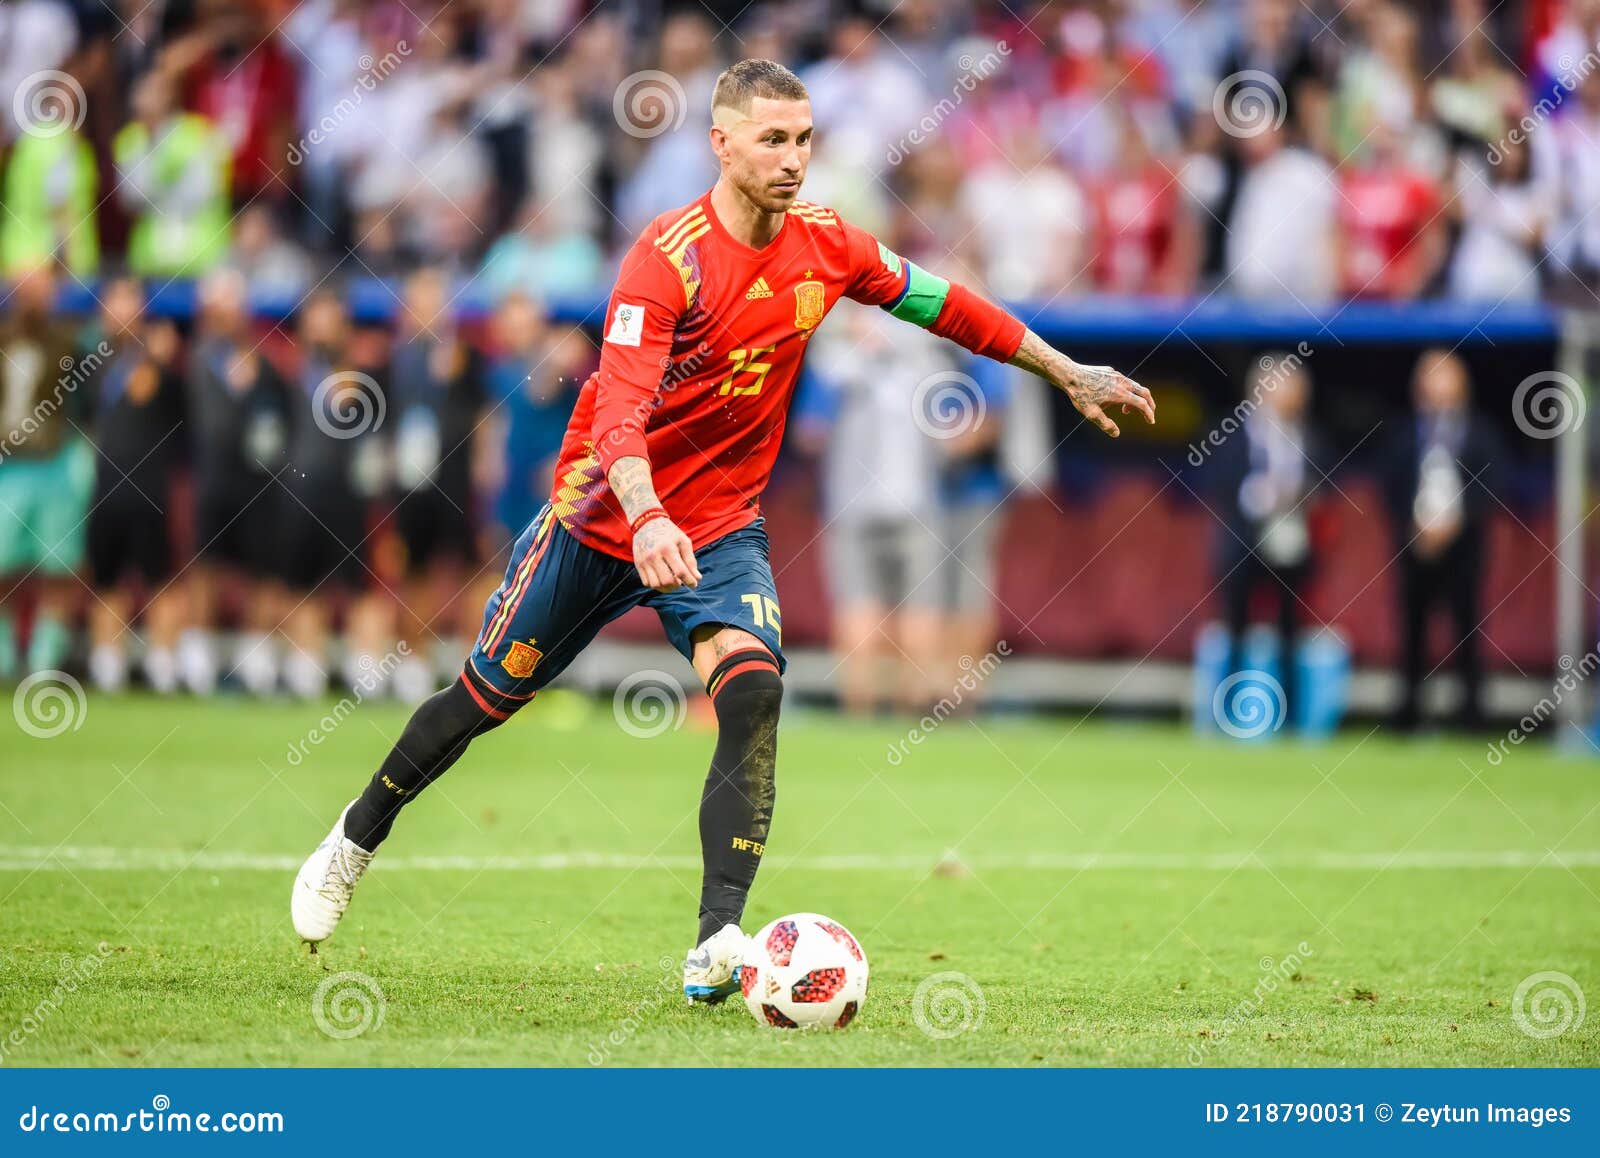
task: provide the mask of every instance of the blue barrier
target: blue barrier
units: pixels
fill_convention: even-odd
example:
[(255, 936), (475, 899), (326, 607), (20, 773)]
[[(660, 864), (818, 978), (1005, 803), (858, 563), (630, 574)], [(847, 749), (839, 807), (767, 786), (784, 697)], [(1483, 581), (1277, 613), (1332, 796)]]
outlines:
[(1302, 637), (1296, 650), (1296, 703), (1287, 706), (1282, 679), (1282, 660), (1277, 633), (1259, 624), (1246, 632), (1236, 669), (1231, 663), (1231, 640), (1226, 628), (1214, 622), (1203, 627), (1196, 641), (1191, 708), (1195, 730), (1203, 734), (1224, 734), (1240, 740), (1268, 739), (1286, 729), (1308, 738), (1325, 738), (1337, 730), (1347, 707), (1352, 664), (1348, 644), (1328, 628)]
[[(1545, 303), (1508, 302), (1495, 306), (1444, 301), (1394, 303), (1365, 301), (1330, 304), (1315, 310), (1293, 302), (1245, 302), (1218, 295), (1195, 299), (1089, 297), (1066, 303), (1009, 302), (1008, 307), (1044, 337), (1058, 341), (1157, 343), (1177, 337), (1209, 342), (1362, 344), (1455, 342), (1478, 343), (1554, 341), (1558, 336), (1559, 314)], [(365, 324), (390, 321), (401, 303), (401, 291), (398, 282), (368, 277), (343, 283), (353, 316)], [(197, 300), (193, 281), (151, 282), (151, 310), (159, 315), (182, 320), (192, 317)], [(547, 303), (553, 317), (563, 322), (598, 325), (606, 298), (598, 294), (553, 299)], [(251, 306), (261, 318), (279, 320), (292, 315), (298, 303), (292, 295), (254, 295)], [(72, 283), (62, 288), (58, 304), (65, 313), (85, 313), (95, 309), (94, 286)], [(481, 319), (491, 306), (485, 294), (469, 286), (456, 301), (461, 317)]]

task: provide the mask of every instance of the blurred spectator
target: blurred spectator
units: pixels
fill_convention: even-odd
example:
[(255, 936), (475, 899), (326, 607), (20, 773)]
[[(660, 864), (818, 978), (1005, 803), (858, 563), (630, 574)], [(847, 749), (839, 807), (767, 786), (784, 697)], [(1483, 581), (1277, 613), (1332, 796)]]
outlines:
[(1429, 107), (1452, 148), (1481, 156), (1485, 146), (1502, 138), (1508, 127), (1508, 115), (1515, 120), (1525, 100), (1519, 77), (1512, 73), (1486, 34), (1481, 29), (1468, 34), (1449, 55), (1447, 71), (1436, 76), (1429, 91)]
[(1363, 32), (1362, 43), (1349, 47), (1338, 74), (1334, 110), (1334, 144), (1339, 157), (1359, 156), (1380, 129), (1390, 135), (1391, 160), (1404, 164), (1417, 161), (1410, 149), (1424, 150), (1428, 143), (1416, 139), (1420, 131), (1419, 119), (1423, 103), (1423, 80), (1417, 57), (1417, 30), (1415, 17), (1391, 0), (1375, 0), (1357, 13)]
[(242, 624), (232, 665), (234, 674), (252, 694), (269, 694), (276, 686), (279, 668), (275, 637), (283, 604), (279, 565), (280, 547), (272, 527), (282, 493), (275, 480), (284, 469), (291, 403), (289, 386), (253, 338), (245, 280), (235, 271), (216, 271), (200, 287), (200, 323), (189, 359), (187, 428), (194, 471), (197, 555), (188, 569), (192, 623), (179, 646), (180, 673), (191, 690), (207, 693), (216, 683), (218, 662), (211, 632), (217, 626), (225, 587), (243, 603)]
[(1539, 298), (1541, 252), (1555, 209), (1550, 189), (1530, 174), (1528, 146), (1507, 140), (1499, 163), (1484, 166), (1464, 163), (1459, 166), (1456, 208), (1462, 227), (1449, 272), (1449, 293), (1454, 299), (1495, 304), (1508, 300), (1529, 301)]
[[(1293, 0), (1246, 0), (1242, 6), (1243, 33), (1219, 68), (1225, 86), (1230, 78), (1240, 77), (1226, 90), (1231, 93), (1241, 82), (1250, 83), (1265, 95), (1271, 107), (1269, 121), (1284, 127), (1299, 143), (1325, 152), (1328, 139), (1329, 101), (1326, 77), (1309, 38), (1298, 25), (1302, 7)], [(1273, 84), (1262, 84), (1240, 74), (1264, 74)]]
[(247, 206), (238, 213), (234, 223), (232, 246), (224, 263), (246, 277), (254, 293), (267, 300), (291, 304), (299, 302), (315, 280), (313, 264), (308, 254), (281, 231), (274, 208), (267, 203), (257, 202)]
[(962, 193), (970, 231), (978, 238), (984, 284), (1000, 298), (1050, 298), (1063, 293), (1088, 290), (1087, 281), (1079, 279), (1090, 260), (1088, 238), (1092, 225), (1086, 200), (1071, 173), (1051, 160), (1036, 128), (1019, 125), (1004, 156), (988, 161), (969, 175)]
[(1252, 596), (1265, 587), (1276, 598), (1278, 651), (1287, 719), (1294, 720), (1298, 693), (1295, 656), (1305, 604), (1303, 595), (1313, 565), (1307, 506), (1322, 479), (1327, 452), (1310, 416), (1311, 378), (1296, 354), (1271, 354), (1253, 363), (1244, 395), (1250, 408), (1241, 430), (1222, 444), (1212, 458), (1213, 514), (1221, 523), (1216, 540), (1216, 563), (1232, 650), (1227, 672), (1240, 670)]
[(637, 77), (618, 89), (620, 104), (615, 110), (625, 136), (620, 140), (624, 147), (642, 140), (642, 157), (618, 190), (618, 214), (626, 232), (635, 233), (656, 215), (695, 199), (717, 179), (717, 165), (706, 143), (706, 128), (710, 120), (712, 90), (722, 65), (716, 55), (712, 26), (700, 12), (680, 12), (668, 18), (661, 29), (659, 70), (672, 78), (671, 84), (656, 78)]
[(939, 442), (937, 464), (938, 513), (935, 525), (943, 550), (939, 579), (946, 666), (942, 675), (951, 682), (959, 678), (970, 664), (963, 666), (962, 659), (976, 660), (990, 652), (998, 637), (996, 559), (1006, 503), (1012, 492), (1002, 466), (1002, 437), (1008, 422), (1013, 383), (1022, 372), (986, 359), (971, 358), (965, 367), (971, 383), (959, 383), (962, 390), (972, 389), (973, 422), (958, 425)]
[(1402, 664), (1403, 692), (1395, 723), (1413, 730), (1420, 722), (1429, 615), (1437, 604), (1448, 606), (1455, 632), (1447, 658), (1454, 656), (1462, 686), (1456, 721), (1467, 728), (1482, 725), (1480, 638), (1480, 590), (1484, 574), (1487, 523), (1495, 508), (1501, 447), (1493, 427), (1470, 409), (1470, 383), (1464, 362), (1455, 353), (1437, 348), (1422, 354), (1412, 379), (1416, 415), (1391, 438), (1384, 457), (1386, 497), (1400, 565), (1400, 617), (1403, 627)]
[(411, 248), (426, 261), (448, 264), (453, 269), (463, 269), (486, 248), (490, 240), (479, 223), (490, 220), (492, 161), (484, 144), (474, 133), (469, 100), (464, 96), (443, 102), (436, 110), (428, 135), (408, 154), (412, 169), (409, 187), (402, 201), (403, 218)]
[(296, 124), (297, 62), (279, 42), (277, 28), (282, 21), (275, 5), (259, 0), (198, 0), (194, 29), (168, 46), (160, 58), (159, 69), (179, 79), (184, 104), (215, 126), (221, 135), (230, 174), (234, 204), (241, 205), (260, 197), (270, 200), (288, 199), (289, 189), (276, 175), (286, 167), (288, 146)]
[(1248, 162), (1227, 227), (1226, 259), (1230, 289), (1241, 297), (1256, 300), (1281, 300), (1285, 295), (1307, 306), (1329, 300), (1335, 288), (1334, 219), (1337, 184), (1327, 164), (1315, 153), (1286, 143), (1283, 130), (1269, 127), (1241, 142)]
[(501, 236), (488, 252), (476, 283), (496, 303), (514, 292), (538, 300), (564, 296), (579, 297), (600, 283), (604, 256), (593, 238), (585, 232), (559, 230), (559, 212), (552, 206), (541, 206), (531, 199), (524, 207), (520, 229)]
[(14, 0), (0, 6), (0, 96), (6, 99), (0, 117), (0, 146), (20, 139), (25, 127), (19, 116), (30, 116), (39, 110), (30, 104), (30, 94), (24, 91), (26, 83), (42, 71), (61, 70), (78, 46), (78, 31), (72, 7), (60, 0)]
[[(331, 661), (328, 640), (336, 599), (349, 603), (368, 586), (366, 508), (382, 486), (382, 458), (377, 427), (384, 410), (376, 381), (356, 370), (349, 360), (350, 320), (340, 295), (318, 290), (300, 310), (298, 389), (292, 390), (289, 439), (276, 520), (280, 565), (293, 605), (285, 624), (290, 646), (284, 667), (284, 681), (291, 693), (308, 699), (325, 693)], [(343, 679), (352, 686), (364, 673), (360, 660), (381, 653), (384, 639), (353, 637)]]
[(14, 277), (42, 263), (57, 262), (78, 279), (92, 277), (100, 264), (100, 249), (95, 210), (99, 195), (99, 181), (91, 143), (72, 125), (57, 123), (20, 134), (6, 158), (3, 193), (4, 215), (0, 222), (0, 260), (5, 276)]
[(1339, 292), (1344, 297), (1407, 300), (1419, 296), (1438, 271), (1447, 244), (1445, 212), (1433, 181), (1404, 162), (1398, 132), (1381, 123), (1369, 130), (1366, 147), (1340, 171), (1336, 241), (1339, 258)]
[(1153, 154), (1141, 130), (1129, 121), (1121, 135), (1118, 156), (1114, 168), (1090, 187), (1096, 222), (1094, 257), (1096, 289), (1113, 294), (1182, 294), (1194, 290), (1199, 241), (1179, 185), (1169, 167)]
[(826, 140), (827, 163), (845, 172), (866, 175), (878, 174), (887, 166), (891, 146), (904, 137), (931, 104), (923, 80), (908, 59), (886, 40), (871, 17), (851, 15), (833, 25), (830, 35), (831, 53), (799, 74), (808, 87), (819, 141)]
[(870, 713), (888, 698), (900, 709), (918, 712), (942, 694), (941, 561), (937, 484), (938, 442), (931, 432), (946, 415), (930, 409), (942, 400), (970, 413), (975, 404), (970, 397), (952, 398), (963, 382), (949, 345), (876, 309), (841, 304), (831, 326), (819, 332), (812, 351), (813, 395), (808, 407), (811, 447), (822, 450), (824, 542), (833, 612), (833, 645), (839, 657), (840, 695), (846, 711)]
[[(69, 649), (71, 616), (77, 605), (75, 576), (85, 557), (85, 523), (94, 475), (94, 452), (79, 432), (77, 417), (83, 408), (82, 377), (71, 333), (54, 318), (55, 281), (47, 267), (24, 270), (13, 287), (0, 328), (0, 413), (3, 417), (4, 439), (0, 444), (0, 578), (5, 602), (0, 604), (0, 679), (14, 678), (20, 657), (30, 672), (61, 668)], [(16, 599), (27, 584), (36, 590), (26, 658), (20, 656)]]
[(93, 367), (85, 386), (91, 411), (90, 430), (98, 455), (94, 496), (88, 518), (89, 573), (96, 597), (89, 601), (89, 673), (100, 690), (117, 691), (128, 682), (127, 636), (132, 635), (139, 596), (146, 600), (142, 667), (147, 685), (159, 694), (172, 694), (178, 687), (177, 646), (186, 613), (183, 590), (173, 584), (173, 482), (183, 454), (184, 401), (178, 363), (179, 335), (171, 322), (146, 319), (144, 290), (134, 278), (115, 278), (102, 288), (99, 325), (89, 330), (80, 346), (80, 364)]
[(226, 138), (201, 114), (181, 111), (172, 76), (156, 70), (138, 82), (133, 95), (134, 119), (116, 136), (117, 191), (125, 208), (133, 217), (127, 252), (127, 267), (139, 275), (168, 277), (198, 274), (216, 265), (227, 252), (231, 213), (229, 201), (230, 165)]
[(1155, 0), (1142, 5), (1130, 5), (1130, 21), (1125, 32), (1130, 46), (1158, 54), (1179, 118), (1186, 120), (1197, 111), (1209, 116), (1211, 101), (1218, 82), (1225, 74), (1221, 68), (1230, 48), (1238, 5), (1222, 0)]
[(474, 476), (482, 459), (493, 452), (493, 427), (485, 422), (488, 400), (483, 356), (460, 335), (446, 277), (438, 269), (425, 268), (407, 278), (404, 292), (403, 339), (394, 353), (389, 379), (387, 428), (392, 432), (394, 475), (399, 498), (393, 521), (405, 554), (404, 621), (399, 635), (411, 645), (410, 657), (395, 670), (395, 692), (409, 702), (419, 702), (436, 689), (437, 677), (430, 655), (441, 665), (457, 665), (467, 646), (456, 636), (476, 633), (476, 615), (459, 597), (476, 563)]
[[(1553, 191), (1558, 199), (1555, 222), (1550, 231), (1554, 261), (1580, 283), (1590, 287), (1600, 286), (1600, 167), (1600, 67), (1583, 79), (1565, 116), (1549, 125), (1557, 176)], [(1580, 303), (1588, 295), (1579, 294)]]
[(493, 542), (486, 554), (497, 554), (507, 549), (555, 489), (554, 468), (580, 385), (593, 358), (593, 348), (579, 329), (550, 324), (534, 299), (516, 292), (503, 300), (495, 317), (495, 330), (500, 352), (489, 368), (489, 395), (497, 403), (493, 419), (501, 444), (493, 459), (504, 467), (492, 488)]

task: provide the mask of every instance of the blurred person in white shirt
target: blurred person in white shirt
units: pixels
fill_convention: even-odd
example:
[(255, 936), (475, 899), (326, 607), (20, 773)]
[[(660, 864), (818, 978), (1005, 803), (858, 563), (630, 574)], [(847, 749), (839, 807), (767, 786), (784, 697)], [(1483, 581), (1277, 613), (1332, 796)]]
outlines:
[(1505, 300), (1534, 301), (1540, 296), (1539, 268), (1545, 240), (1555, 215), (1554, 198), (1548, 184), (1534, 180), (1529, 171), (1529, 146), (1507, 139), (1500, 151), (1500, 163), (1485, 165), (1464, 161), (1458, 166), (1457, 195), (1452, 204), (1462, 227), (1449, 271), (1449, 296), (1458, 300), (1497, 304)]
[(942, 688), (942, 548), (938, 534), (937, 473), (940, 447), (925, 421), (913, 420), (914, 405), (941, 387), (941, 375), (955, 376), (957, 364), (950, 347), (920, 330), (898, 324), (883, 311), (844, 302), (836, 312), (837, 322), (813, 339), (812, 381), (799, 428), (808, 447), (822, 449), (824, 549), (833, 610), (833, 643), (840, 667), (841, 696), (845, 710), (867, 714), (889, 700), (903, 710), (920, 711), (949, 689)]
[(1018, 124), (1003, 143), (1003, 155), (982, 163), (967, 179), (961, 196), (972, 234), (979, 240), (983, 279), (996, 295), (1004, 299), (1049, 298), (1089, 284), (1084, 274), (1089, 258), (1085, 241), (1091, 226), (1088, 203), (1072, 174), (1052, 159), (1034, 124)]
[(1337, 186), (1331, 169), (1317, 154), (1288, 142), (1283, 128), (1269, 125), (1256, 134), (1239, 140), (1247, 163), (1227, 226), (1225, 260), (1231, 290), (1243, 298), (1280, 301), (1286, 296), (1307, 306), (1326, 301), (1333, 295), (1336, 271), (1333, 234)]

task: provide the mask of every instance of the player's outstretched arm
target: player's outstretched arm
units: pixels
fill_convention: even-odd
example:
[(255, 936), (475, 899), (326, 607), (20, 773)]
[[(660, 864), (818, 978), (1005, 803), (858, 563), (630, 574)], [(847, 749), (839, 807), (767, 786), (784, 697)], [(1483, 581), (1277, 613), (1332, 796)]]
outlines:
[(1107, 366), (1083, 366), (1043, 341), (1008, 312), (958, 283), (946, 280), (893, 253), (867, 233), (847, 223), (842, 225), (851, 271), (845, 295), (863, 303), (879, 305), (894, 316), (954, 342), (973, 353), (1027, 369), (1064, 391), (1078, 411), (1114, 438), (1121, 432), (1106, 411), (1117, 405), (1143, 413), (1147, 422), (1154, 423), (1154, 401), (1149, 390)]
[(690, 540), (670, 519), (656, 494), (648, 461), (635, 454), (616, 459), (607, 474), (609, 485), (621, 504), (633, 534), (634, 560), (642, 583), (658, 591), (670, 591), (682, 586), (696, 587), (701, 579)]
[(1123, 375), (1112, 367), (1083, 365), (1047, 344), (1031, 330), (1026, 330), (1017, 352), (1008, 362), (1038, 375), (1065, 392), (1077, 410), (1111, 437), (1118, 437), (1121, 431), (1107, 412), (1119, 404), (1125, 414), (1131, 408), (1144, 416), (1148, 424), (1155, 422), (1155, 402), (1149, 389)]

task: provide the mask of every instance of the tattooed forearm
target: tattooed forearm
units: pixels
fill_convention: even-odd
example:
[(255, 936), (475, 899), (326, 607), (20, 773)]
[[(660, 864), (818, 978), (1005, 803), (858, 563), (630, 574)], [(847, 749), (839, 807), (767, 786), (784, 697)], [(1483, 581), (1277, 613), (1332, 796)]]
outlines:
[(612, 491), (618, 497), (627, 518), (630, 522), (644, 512), (654, 507), (661, 505), (653, 486), (650, 466), (646, 460), (637, 456), (619, 458), (612, 466), (607, 476)]
[(1085, 402), (1103, 406), (1115, 400), (1122, 376), (1111, 367), (1082, 365), (1050, 346), (1029, 329), (1011, 363), (1044, 378), (1067, 392), (1080, 409)]
[(1051, 347), (1030, 329), (1026, 331), (1022, 343), (1009, 363), (1050, 380), (1055, 380), (1057, 374), (1073, 364), (1065, 355)]
[(1149, 391), (1111, 367), (1082, 365), (1046, 343), (1029, 329), (1010, 363), (1042, 377), (1066, 393), (1076, 408), (1105, 432), (1115, 437), (1120, 431), (1106, 412), (1117, 405), (1124, 411), (1135, 410), (1149, 422), (1154, 422), (1154, 403)]

